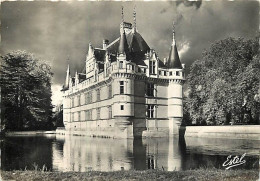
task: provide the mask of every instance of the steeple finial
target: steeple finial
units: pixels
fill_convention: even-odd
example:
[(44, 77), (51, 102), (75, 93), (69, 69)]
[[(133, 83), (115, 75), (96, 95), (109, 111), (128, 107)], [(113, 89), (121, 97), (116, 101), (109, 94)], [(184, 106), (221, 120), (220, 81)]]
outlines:
[(134, 6), (133, 18), (134, 22), (134, 33), (136, 30), (136, 6)]
[(124, 7), (122, 6), (121, 18), (122, 24), (124, 21)]
[(122, 22), (120, 26), (120, 37), (118, 51), (119, 54), (126, 54), (128, 51), (128, 46), (126, 36), (124, 29), (124, 18), (123, 9), (123, 5), (122, 7)]
[(175, 45), (175, 22), (173, 20), (173, 30), (172, 41), (172, 45)]

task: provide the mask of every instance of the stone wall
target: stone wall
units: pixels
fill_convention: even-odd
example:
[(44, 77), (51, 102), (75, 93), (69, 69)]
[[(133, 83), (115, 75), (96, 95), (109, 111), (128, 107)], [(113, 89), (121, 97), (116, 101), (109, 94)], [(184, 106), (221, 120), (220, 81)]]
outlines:
[(187, 126), (186, 129), (185, 133), (185, 137), (200, 137), (217, 138), (236, 139), (243, 139), (260, 140), (260, 125), (231, 125), (229, 126)]

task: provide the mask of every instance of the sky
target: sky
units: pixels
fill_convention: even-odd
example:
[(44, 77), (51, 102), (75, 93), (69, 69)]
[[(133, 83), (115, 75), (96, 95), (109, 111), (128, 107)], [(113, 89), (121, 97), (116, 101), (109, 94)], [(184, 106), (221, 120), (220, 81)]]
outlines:
[(136, 5), (137, 29), (150, 47), (154, 49), (162, 60), (169, 55), (172, 35), (172, 22), (175, 21), (176, 41), (181, 60), (188, 67), (196, 60), (201, 58), (202, 52), (208, 49), (213, 42), (229, 37), (235, 37), (252, 38), (256, 36), (259, 30), (259, 1), (211, 1), (183, 2), (179, 1), (119, 2), (77, 1), (60, 2), (20, 1), (1, 2), (1, 54), (5, 54), (14, 50), (25, 50), (47, 61), (51, 65), (54, 75), (52, 80), (53, 104), (59, 103), (62, 95), (60, 90), (65, 80), (67, 65), (70, 64), (72, 76), (76, 70), (79, 72), (83, 70), (89, 42), (95, 47), (102, 47), (102, 40), (107, 39), (111, 42), (117, 38), (120, 34), (119, 25), (121, 21), (121, 7), (124, 6), (124, 20), (133, 23), (133, 10)]

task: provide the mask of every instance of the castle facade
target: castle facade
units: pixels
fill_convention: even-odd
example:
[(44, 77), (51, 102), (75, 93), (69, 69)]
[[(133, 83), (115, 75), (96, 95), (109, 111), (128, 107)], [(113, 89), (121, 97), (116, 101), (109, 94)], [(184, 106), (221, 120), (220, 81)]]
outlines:
[(63, 119), (66, 132), (73, 134), (80, 134), (92, 136), (129, 138), (138, 137), (169, 137), (180, 134), (178, 132), (183, 116), (183, 92), (182, 88), (185, 80), (184, 65), (180, 61), (175, 40), (175, 33), (173, 29), (173, 33), (171, 49), (168, 58), (161, 61), (154, 50), (150, 48), (136, 28), (136, 25), (122, 21), (120, 25), (120, 37), (110, 43), (108, 40), (103, 40), (103, 48), (94, 48), (90, 43), (87, 53), (84, 72), (80, 73), (76, 72), (74, 77), (71, 76), (69, 66), (68, 68), (65, 83), (63, 87)]

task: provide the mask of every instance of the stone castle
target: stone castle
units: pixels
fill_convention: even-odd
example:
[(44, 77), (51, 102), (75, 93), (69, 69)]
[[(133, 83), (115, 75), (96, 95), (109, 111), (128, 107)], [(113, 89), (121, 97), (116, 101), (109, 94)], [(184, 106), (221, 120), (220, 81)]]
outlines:
[(128, 23), (122, 19), (120, 26), (120, 37), (110, 43), (108, 40), (103, 40), (103, 48), (94, 48), (90, 43), (85, 63), (85, 68), (83, 73), (75, 72), (75, 77), (71, 77), (69, 66), (67, 70), (65, 83), (63, 87), (63, 117), (66, 133), (94, 136), (129, 138), (140, 137), (171, 137), (179, 134), (179, 128), (182, 121), (183, 113), (183, 92), (182, 88), (185, 80), (184, 65), (180, 61), (175, 40), (175, 32), (173, 27), (172, 42), (169, 57), (161, 61), (154, 50), (150, 48), (136, 28), (135, 13), (134, 14), (134, 24)]

